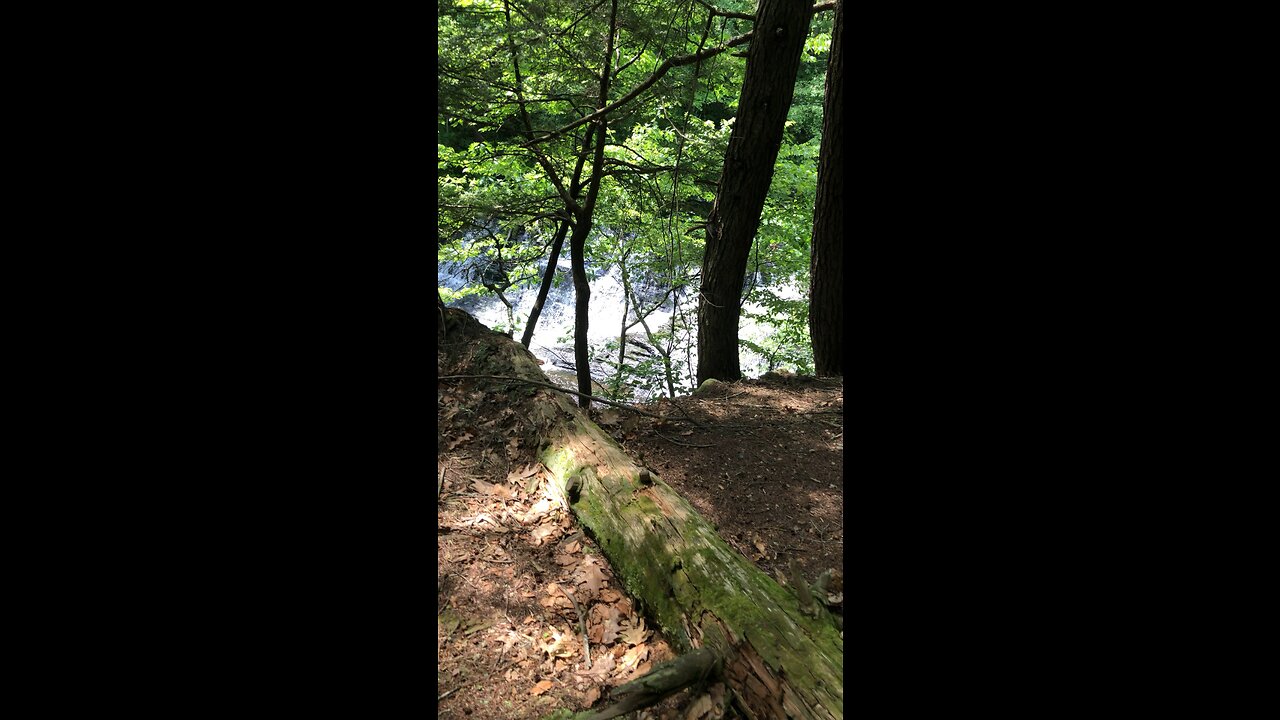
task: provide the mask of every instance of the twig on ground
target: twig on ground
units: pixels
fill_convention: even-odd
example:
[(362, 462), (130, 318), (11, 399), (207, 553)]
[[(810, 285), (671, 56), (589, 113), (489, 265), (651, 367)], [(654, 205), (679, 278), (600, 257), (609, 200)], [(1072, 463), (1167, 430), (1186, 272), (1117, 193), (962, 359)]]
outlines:
[(714, 447), (714, 444), (695, 444), (682, 442), (666, 436), (655, 431), (654, 434), (663, 439), (681, 446), (699, 448), (705, 448)]
[(692, 418), (688, 411), (673, 398), (671, 400), (671, 404), (676, 407), (689, 422), (702, 429), (708, 429), (703, 424)]
[(585, 615), (576, 599), (571, 595), (558, 583), (554, 583), (559, 590), (569, 599), (573, 605), (579, 621), (579, 628), (581, 633), (584, 650), (586, 667), (589, 671), (591, 667), (590, 653), (586, 627), (586, 619)]
[(446, 692), (438, 696), (438, 702), (446, 698), (452, 694), (472, 683), (465, 683), (460, 685), (452, 690)]

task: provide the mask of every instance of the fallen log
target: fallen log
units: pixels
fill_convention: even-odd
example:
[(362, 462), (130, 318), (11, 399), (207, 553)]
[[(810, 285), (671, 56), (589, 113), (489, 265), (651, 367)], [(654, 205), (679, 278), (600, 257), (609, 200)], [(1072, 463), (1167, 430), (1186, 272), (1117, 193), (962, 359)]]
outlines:
[[(805, 614), (798, 599), (726, 543), (706, 520), (653, 470), (636, 463), (565, 393), (535, 389), (548, 381), (533, 356), (522, 345), (494, 332), (477, 373), (513, 376), (529, 381), (539, 400), (532, 420), (540, 430), (540, 459), (550, 472), (552, 488), (599, 546), (626, 590), (683, 656), (675, 662), (614, 691), (617, 705), (580, 716), (600, 720), (636, 709), (706, 676), (710, 668), (733, 692), (742, 714), (754, 720), (808, 719), (835, 720), (843, 717), (843, 638), (826, 612)], [(477, 321), (460, 311), (447, 310), (446, 323), (451, 325)]]

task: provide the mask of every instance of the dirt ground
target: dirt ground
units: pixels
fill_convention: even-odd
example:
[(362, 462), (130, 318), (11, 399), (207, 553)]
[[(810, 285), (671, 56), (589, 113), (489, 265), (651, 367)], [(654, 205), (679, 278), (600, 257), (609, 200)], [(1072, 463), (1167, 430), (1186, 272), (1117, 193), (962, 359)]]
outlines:
[[(515, 392), (501, 380), (469, 379), (438, 381), (438, 717), (443, 719), (538, 720), (557, 710), (579, 710), (601, 704), (610, 689), (634, 679), (675, 655), (665, 639), (636, 612), (630, 598), (618, 588), (606, 559), (549, 494), (530, 431), (522, 422), (539, 393)], [(591, 414), (625, 449), (685, 496), (716, 527), (727, 542), (785, 585), (791, 561), (810, 583), (828, 568), (843, 576), (843, 381), (771, 375), (760, 379), (712, 385), (690, 397), (666, 399), (640, 409), (669, 418), (665, 421), (598, 404)], [(452, 332), (439, 341), (438, 374), (464, 375), (485, 343), (510, 341), (489, 331), (474, 333)], [(707, 720), (720, 716), (707, 701), (685, 691), (638, 715), (651, 720)], [(828, 598), (839, 609), (842, 594)]]

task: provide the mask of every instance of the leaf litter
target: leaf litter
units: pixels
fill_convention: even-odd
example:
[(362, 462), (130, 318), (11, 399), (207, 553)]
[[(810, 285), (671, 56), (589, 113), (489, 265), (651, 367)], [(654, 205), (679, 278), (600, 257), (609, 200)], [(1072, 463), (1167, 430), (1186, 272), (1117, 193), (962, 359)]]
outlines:
[[(470, 383), (440, 383), (439, 474), (444, 476), (437, 505), (438, 617), (439, 719), (536, 720), (560, 708), (577, 711), (599, 704), (610, 688), (628, 682), (657, 663), (675, 656), (666, 640), (644, 627), (626, 594), (617, 589), (612, 570), (593, 540), (583, 534), (547, 485), (547, 474), (526, 438), (535, 437), (537, 429), (526, 427), (520, 418), (536, 417), (521, 392), (492, 393)], [(440, 354), (442, 374), (467, 374), (448, 358), (469, 354), (464, 346), (460, 352)], [(679, 718), (679, 696), (652, 708), (663, 717)]]
[[(635, 614), (630, 600), (618, 587), (608, 563), (590, 538), (574, 534), (575, 522), (547, 487), (546, 469), (537, 460), (538, 408), (531, 404), (551, 391), (524, 392), (489, 380), (438, 383), (438, 476), (442, 478), (438, 504), (438, 678), (441, 719), (538, 720), (559, 708), (577, 711), (599, 703), (609, 691), (675, 656), (665, 639)], [(843, 557), (843, 385), (838, 379), (765, 378), (731, 383), (696, 397), (660, 400), (644, 409), (663, 415), (686, 413), (699, 423), (695, 432), (686, 424), (604, 409), (594, 415), (631, 456), (655, 469), (719, 528), (721, 537), (775, 577), (790, 559), (797, 559), (809, 581), (826, 568), (841, 568)], [(451, 329), (439, 346), (440, 374), (514, 374), (508, 367), (475, 367), (474, 358), (502, 356), (492, 348), (509, 341), (476, 324), (480, 331)], [(715, 683), (707, 695), (680, 694), (646, 711), (656, 720), (711, 718), (708, 700), (721, 707), (725, 686)], [(842, 584), (832, 584), (823, 600), (842, 604)], [(575, 597), (580, 609), (554, 586), (558, 584)], [(579, 612), (586, 615), (584, 637)]]

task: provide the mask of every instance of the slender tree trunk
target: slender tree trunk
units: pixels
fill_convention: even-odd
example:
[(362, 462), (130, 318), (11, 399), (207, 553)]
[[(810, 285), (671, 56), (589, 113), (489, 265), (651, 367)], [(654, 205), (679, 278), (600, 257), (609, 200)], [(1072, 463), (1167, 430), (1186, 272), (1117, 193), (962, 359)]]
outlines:
[(843, 151), (843, 79), (842, 56), (843, 0), (837, 0), (827, 70), (822, 136), (818, 172), (810, 264), (811, 290), (809, 319), (816, 374), (820, 376), (843, 375), (845, 370), (844, 345), (844, 310), (843, 297), (844, 233), (843, 210), (845, 200), (842, 193)]
[[(584, 409), (590, 409), (590, 399), (584, 395), (593, 394), (588, 346), (588, 322), (590, 287), (585, 271), (585, 240), (592, 226), (593, 215), (604, 170), (604, 148), (607, 141), (607, 115), (601, 115), (596, 122), (596, 141), (592, 167), (587, 189), (587, 196), (577, 214), (575, 227), (570, 239), (571, 261), (575, 290), (575, 366), (579, 394), (579, 405)], [(607, 105), (612, 69), (612, 58), (617, 19), (617, 0), (612, 1), (599, 95), (602, 108)]]
[(698, 312), (698, 384), (708, 379), (735, 380), (741, 377), (738, 341), (738, 329), (743, 280), (749, 254), (771, 180), (810, 23), (812, 3), (805, 0), (760, 0), (747, 57), (746, 71), (733, 132), (729, 142), (717, 196), (708, 219)]
[[(588, 351), (590, 287), (585, 268), (585, 241), (591, 227), (591, 222), (580, 217), (575, 227), (570, 240), (571, 258), (571, 269), (575, 292), (575, 330), (574, 359), (578, 391), (582, 393), (592, 394), (590, 361)], [(579, 403), (584, 409), (590, 407), (590, 399), (580, 396)]]
[[(663, 360), (664, 376), (669, 397), (675, 397), (671, 356), (671, 346), (669, 341), (668, 346), (664, 348), (649, 327), (646, 320), (647, 314), (637, 311), (638, 319), (644, 330), (648, 341)], [(678, 305), (673, 309), (672, 326), (672, 336), (674, 339), (675, 329), (675, 319)], [(640, 308), (638, 299), (631, 293), (632, 307)], [(628, 294), (632, 292), (627, 288)]]
[(553, 238), (547, 267), (540, 286), (539, 291), (527, 322), (521, 340), (521, 344), (528, 349), (539, 318), (554, 278), (565, 237), (570, 226), (569, 220), (565, 219), (560, 224)]

